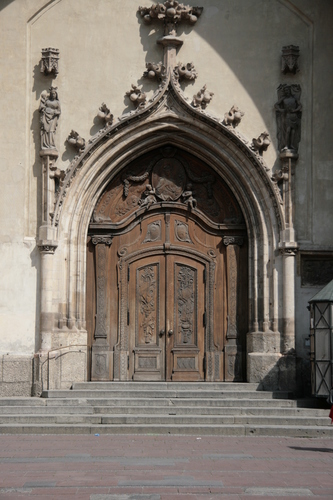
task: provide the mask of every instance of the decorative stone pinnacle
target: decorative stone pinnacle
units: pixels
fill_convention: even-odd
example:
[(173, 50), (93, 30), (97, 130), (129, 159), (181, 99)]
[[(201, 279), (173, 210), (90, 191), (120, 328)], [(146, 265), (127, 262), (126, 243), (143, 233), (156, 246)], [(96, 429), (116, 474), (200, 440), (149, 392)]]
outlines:
[(163, 22), (164, 26), (164, 35), (167, 36), (169, 35), (176, 36), (177, 25), (182, 21), (186, 21), (193, 25), (194, 25), (204, 9), (201, 7), (192, 7), (188, 5), (186, 6), (178, 1), (176, 0), (167, 0), (163, 3), (158, 3), (154, 4), (150, 7), (139, 7), (138, 11), (146, 24), (150, 24), (154, 20)]

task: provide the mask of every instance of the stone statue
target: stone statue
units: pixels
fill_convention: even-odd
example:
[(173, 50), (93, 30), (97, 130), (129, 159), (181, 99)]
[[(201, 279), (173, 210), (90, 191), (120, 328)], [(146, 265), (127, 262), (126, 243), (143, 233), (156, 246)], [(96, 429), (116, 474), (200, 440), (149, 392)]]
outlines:
[(146, 188), (143, 194), (146, 197), (138, 202), (142, 208), (145, 207), (147, 209), (151, 208), (149, 207), (155, 203), (156, 203), (155, 189), (150, 185), (152, 184), (148, 184), (147, 183)]
[(55, 134), (58, 122), (59, 117), (61, 113), (61, 109), (56, 87), (52, 87), (49, 89), (49, 93), (43, 92), (41, 96), (41, 100), (39, 109), (40, 115), (41, 137), (41, 150), (52, 149), (56, 149), (55, 142)]
[(190, 209), (192, 209), (196, 208), (197, 204), (197, 202), (195, 198), (194, 199), (192, 189), (192, 185), (190, 182), (188, 185), (187, 183), (186, 190), (182, 195), (182, 196), (184, 203), (186, 203)]
[(278, 87), (278, 101), (275, 105), (277, 124), (277, 129), (278, 147), (280, 152), (285, 151), (292, 151), (297, 153), (299, 144), (301, 137), (301, 124), (302, 106), (300, 103), (300, 98), (301, 90), (300, 85), (291, 85), (283, 84)]

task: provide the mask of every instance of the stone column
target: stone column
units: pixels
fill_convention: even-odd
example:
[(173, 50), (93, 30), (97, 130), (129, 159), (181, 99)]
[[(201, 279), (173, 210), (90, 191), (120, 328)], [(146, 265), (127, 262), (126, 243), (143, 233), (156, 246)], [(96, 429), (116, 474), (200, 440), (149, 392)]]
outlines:
[(113, 369), (110, 353), (110, 349), (108, 341), (107, 312), (107, 249), (112, 243), (112, 236), (94, 236), (91, 241), (96, 247), (95, 255), (96, 257), (96, 321), (94, 337), (95, 341), (92, 347), (92, 363), (91, 380), (101, 381), (106, 380), (110, 380)]
[(39, 352), (44, 355), (52, 348), (52, 333), (54, 325), (54, 313), (52, 305), (53, 291), (53, 256), (58, 245), (55, 234), (55, 230), (52, 224), (52, 218), (54, 207), (55, 185), (55, 176), (53, 175), (56, 170), (55, 163), (58, 157), (58, 153), (56, 149), (40, 150), (40, 155), (42, 159), (42, 177), (43, 181), (42, 198), (42, 223), (39, 229), (39, 239), (37, 243), (41, 254), (41, 263), (40, 272), (41, 276), (40, 283), (41, 284), (40, 291), (41, 296), (40, 301), (41, 306), (40, 311), (40, 347)]
[(243, 238), (236, 236), (224, 236), (223, 242), (226, 247), (227, 277), (228, 305), (228, 325), (226, 338), (227, 342), (224, 349), (225, 353), (225, 381), (239, 381), (243, 380), (242, 373), (242, 353), (239, 340), (239, 335), (237, 321), (238, 297), (238, 293), (239, 253), (239, 248), (243, 243)]
[(297, 251), (297, 247), (289, 247), (287, 246), (279, 249), (283, 257), (283, 303), (282, 307), (283, 311), (283, 333), (281, 350), (282, 354), (293, 354), (295, 349), (295, 264), (296, 266), (295, 259)]

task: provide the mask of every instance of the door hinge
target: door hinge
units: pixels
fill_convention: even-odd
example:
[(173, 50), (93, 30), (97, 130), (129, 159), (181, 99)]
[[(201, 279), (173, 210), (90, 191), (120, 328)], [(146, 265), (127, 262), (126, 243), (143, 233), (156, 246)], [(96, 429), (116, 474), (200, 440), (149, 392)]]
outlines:
[(203, 326), (206, 327), (206, 321), (207, 323), (206, 316), (206, 310), (203, 314)]

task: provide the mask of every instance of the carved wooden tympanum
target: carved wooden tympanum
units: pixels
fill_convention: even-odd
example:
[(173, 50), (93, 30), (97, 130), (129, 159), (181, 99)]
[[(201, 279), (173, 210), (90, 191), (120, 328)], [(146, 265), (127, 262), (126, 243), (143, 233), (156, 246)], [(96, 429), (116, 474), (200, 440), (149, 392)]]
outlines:
[[(110, 349), (111, 380), (151, 380), (188, 381), (241, 380), (244, 372), (240, 362), (247, 326), (246, 266), (247, 258), (246, 233), (241, 210), (229, 188), (209, 167), (188, 153), (170, 147), (166, 147), (138, 159), (117, 175), (104, 192), (96, 205), (89, 230), (91, 241), (88, 245), (87, 262), (87, 324), (93, 348), (97, 341)], [(101, 372), (101, 379), (105, 380), (106, 367), (103, 358), (94, 356), (93, 375), (94, 380)], [(237, 259), (232, 260), (230, 245), (237, 241), (245, 242), (237, 250)], [(103, 242), (103, 234), (112, 239), (112, 245), (92, 245), (97, 241)], [(238, 354), (232, 357), (229, 350), (233, 338)], [(108, 333), (101, 340), (100, 325), (107, 325)], [(101, 276), (103, 276), (103, 296), (100, 289)], [(231, 335), (231, 324), (235, 325), (236, 331)], [(229, 352), (226, 366), (225, 355), (227, 346)], [(101, 269), (101, 262), (105, 262), (105, 273)], [(100, 348), (96, 354), (106, 354)]]

